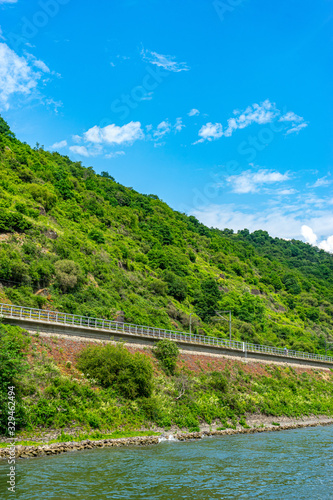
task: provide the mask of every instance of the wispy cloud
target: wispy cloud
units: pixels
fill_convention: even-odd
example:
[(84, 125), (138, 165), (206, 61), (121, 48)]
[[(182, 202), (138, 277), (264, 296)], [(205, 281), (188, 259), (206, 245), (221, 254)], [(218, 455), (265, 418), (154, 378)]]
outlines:
[(188, 116), (192, 117), (193, 116), (198, 116), (200, 113), (201, 112), (197, 109), (194, 108), (190, 110), (188, 114)]
[[(15, 97), (30, 96), (41, 97), (37, 90), (38, 83), (42, 80), (44, 73), (51, 73), (50, 70), (44, 62), (35, 58), (30, 53), (23, 56), (19, 56), (5, 43), (0, 43), (0, 109), (9, 109)], [(44, 99), (44, 104), (49, 104), (51, 100)], [(35, 68), (39, 69), (37, 72)]]
[(85, 146), (74, 145), (69, 147), (69, 150), (75, 154), (80, 156), (87, 157), (94, 157), (99, 155), (103, 153), (103, 149), (101, 145), (94, 145), (93, 147), (89, 147), (89, 148)]
[[(226, 178), (227, 183), (231, 185), (233, 192), (240, 194), (255, 193), (259, 191), (262, 186), (269, 184), (273, 184), (283, 182), (290, 178), (288, 173), (282, 174), (279, 172), (266, 169), (262, 169), (255, 172), (251, 170), (244, 171), (238, 175), (233, 175)], [(290, 194), (286, 191), (283, 193), (278, 194)]]
[(294, 126), (286, 131), (286, 133), (287, 135), (293, 133), (297, 133), (301, 130), (307, 127), (308, 125), (308, 124), (304, 122)]
[(114, 151), (116, 152), (111, 152), (105, 155), (105, 158), (109, 159), (114, 158), (125, 155), (125, 152), (123, 151)]
[(135, 122), (131, 121), (131, 122), (123, 126), (118, 126), (114, 124), (111, 124), (103, 128), (96, 126), (93, 127), (84, 133), (84, 138), (86, 142), (96, 143), (100, 144), (104, 143), (109, 145), (118, 144), (132, 143), (137, 140), (144, 139), (144, 134), (140, 122)]
[(174, 123), (174, 128), (176, 132), (179, 132), (183, 129), (181, 128), (185, 128), (185, 126), (182, 121), (182, 118), (180, 117), (179, 116), (176, 120), (175, 125)]
[(227, 120), (227, 125), (223, 128), (221, 123), (212, 124), (210, 122), (202, 126), (198, 133), (200, 139), (195, 142), (194, 144), (217, 139), (223, 136), (225, 137), (229, 137), (238, 129), (243, 129), (253, 124), (261, 124), (259, 125), (270, 123), (277, 119), (285, 124), (289, 124), (290, 128), (286, 129), (288, 134), (299, 131), (307, 126), (303, 118), (297, 115), (293, 112), (288, 112), (282, 115), (280, 110), (276, 107), (275, 103), (271, 103), (268, 99), (259, 104), (255, 103), (243, 110), (234, 110), (234, 116)]
[(0, 5), (3, 4), (12, 4), (17, 3), (18, 0), (0, 0)]
[[(308, 205), (297, 201), (295, 204), (287, 205), (283, 203), (273, 206), (268, 204), (258, 207), (229, 204), (211, 204), (194, 209), (190, 213), (196, 217), (203, 223), (209, 227), (216, 227), (221, 229), (228, 228), (232, 229), (236, 231), (247, 228), (251, 231), (260, 230), (266, 230), (271, 236), (287, 239), (303, 239), (329, 252), (333, 252), (333, 219), (329, 210), (320, 210), (314, 211), (312, 207), (308, 210)], [(323, 234), (322, 239), (319, 244), (317, 234)], [(311, 231), (304, 231), (304, 226), (312, 227)]]
[(159, 54), (156, 52), (150, 51), (142, 48), (141, 52), (141, 56), (144, 61), (157, 66), (163, 68), (168, 71), (173, 72), (189, 71), (190, 67), (184, 62), (177, 62), (175, 56), (165, 55)]
[(9, 109), (10, 105), (10, 99), (15, 95), (30, 95), (36, 87), (41, 77), (41, 73), (34, 71), (30, 66), (27, 60), (23, 57), (18, 56), (6, 43), (0, 43), (0, 108)]
[(166, 121), (162, 121), (157, 127), (155, 131), (153, 133), (153, 137), (156, 139), (160, 139), (170, 132), (171, 130), (171, 125), (169, 121), (167, 119)]
[(90, 153), (85, 146), (72, 146), (68, 149), (75, 154), (86, 157), (92, 156), (91, 155)]
[(52, 150), (56, 150), (61, 149), (67, 146), (67, 142), (66, 140), (62, 140), (62, 141), (54, 143), (51, 147)]
[(324, 187), (330, 185), (332, 182), (332, 180), (328, 179), (328, 176), (325, 176), (321, 178), (318, 178), (315, 182), (311, 187), (313, 188)]

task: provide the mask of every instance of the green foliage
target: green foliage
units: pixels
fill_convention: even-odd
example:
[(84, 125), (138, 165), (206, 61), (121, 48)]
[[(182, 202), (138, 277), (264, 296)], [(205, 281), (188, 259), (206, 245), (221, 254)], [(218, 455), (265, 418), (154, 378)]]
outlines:
[(31, 194), (32, 198), (44, 207), (46, 211), (48, 211), (56, 204), (57, 200), (57, 196), (45, 186), (40, 185), (36, 184), (31, 184), (28, 189), (28, 192)]
[(219, 308), (219, 302), (221, 295), (216, 280), (209, 278), (201, 282), (201, 290), (197, 297), (195, 301), (196, 309), (197, 313), (203, 320), (208, 322), (211, 317), (215, 316), (216, 312)]
[(184, 301), (188, 293), (188, 289), (186, 281), (178, 276), (177, 276), (171, 271), (166, 271), (164, 274), (164, 279), (168, 285), (168, 294), (170, 295), (180, 302)]
[[(235, 427), (237, 423), (246, 427), (245, 415), (250, 413), (279, 416), (299, 417), (303, 415), (333, 415), (333, 373), (310, 370), (304, 372), (288, 367), (261, 365), (259, 374), (248, 365), (234, 362), (222, 371), (193, 373), (188, 370), (180, 370), (174, 375), (153, 372), (151, 361), (146, 354), (132, 354), (122, 345), (93, 346), (82, 351), (77, 364), (69, 366), (74, 374), (64, 375), (59, 367), (55, 365), (50, 356), (48, 345), (42, 338), (36, 336), (29, 345), (28, 337), (17, 327), (2, 325), (0, 340), (0, 434), (5, 436), (7, 425), (7, 387), (15, 384), (16, 400), (16, 418), (17, 430), (34, 432), (50, 428), (77, 427), (94, 430), (92, 435), (102, 439), (103, 433), (118, 429), (122, 432), (151, 426), (152, 423), (162, 427), (176, 426), (190, 430), (198, 430), (200, 424), (204, 423)], [(157, 345), (163, 360), (175, 360), (178, 349), (173, 342), (163, 341)], [(86, 379), (78, 373), (77, 368), (83, 369)], [(29, 348), (29, 370), (26, 361), (26, 353)]]
[(18, 431), (25, 423), (25, 416), (24, 407), (22, 403), (22, 399), (21, 388), (19, 382), (19, 378), (26, 368), (24, 349), (26, 348), (29, 342), (27, 336), (22, 335), (20, 327), (0, 325), (0, 415), (0, 435), (8, 435), (8, 395), (9, 387), (13, 387), (15, 406), (15, 424)]
[(152, 365), (148, 358), (144, 355), (139, 353), (131, 354), (121, 345), (114, 346), (109, 344), (104, 347), (90, 347), (80, 353), (78, 364), (78, 368), (84, 372), (87, 377), (95, 379), (105, 388), (112, 388), (128, 399), (135, 399), (139, 397), (150, 397), (152, 390)]
[(32, 224), (20, 213), (16, 212), (9, 212), (8, 210), (2, 209), (0, 213), (0, 232), (11, 232), (16, 231), (20, 232), (25, 231), (31, 228)]
[(81, 277), (81, 270), (78, 264), (71, 260), (62, 260), (55, 263), (55, 274), (59, 285), (65, 293), (69, 289), (75, 288), (79, 282)]
[(105, 238), (103, 232), (95, 228), (91, 230), (88, 235), (90, 239), (96, 242), (97, 243), (101, 244), (105, 243)]
[(173, 375), (175, 372), (179, 355), (179, 350), (178, 345), (174, 342), (170, 340), (166, 339), (162, 339), (156, 343), (154, 351), (155, 355), (160, 362), (163, 368), (167, 374)]
[(55, 152), (51, 153), (38, 146), (33, 149), (15, 138), (5, 121), (0, 116), (0, 233), (4, 233), (0, 243), (0, 278), (4, 286), (1, 299), (33, 307), (47, 306), (60, 311), (112, 319), (120, 316), (127, 322), (189, 331), (189, 314), (193, 312), (192, 332), (221, 337), (228, 336), (228, 325), (215, 317), (215, 310), (232, 310), (233, 338), (283, 347), (303, 346), (312, 352), (325, 354), (323, 339), (329, 340), (333, 325), (333, 255), (296, 240), (288, 241), (270, 237), (267, 232), (242, 230), (237, 233), (230, 229), (220, 230), (206, 227), (195, 218), (172, 210), (155, 195), (143, 195), (116, 182), (110, 173), (95, 174), (94, 170)]

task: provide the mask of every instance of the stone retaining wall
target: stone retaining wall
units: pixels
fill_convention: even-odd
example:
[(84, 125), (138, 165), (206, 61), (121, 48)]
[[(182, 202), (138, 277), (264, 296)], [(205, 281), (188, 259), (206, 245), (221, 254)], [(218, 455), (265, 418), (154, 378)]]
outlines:
[[(57, 455), (66, 452), (83, 450), (97, 448), (139, 446), (145, 446), (158, 444), (163, 438), (163, 436), (145, 436), (141, 437), (137, 437), (113, 439), (91, 440), (88, 439), (80, 442), (70, 442), (56, 443), (38, 446), (29, 446), (17, 445), (15, 448), (15, 458), (31, 458), (49, 455)], [(281, 424), (278, 426), (243, 428), (245, 429), (229, 429), (198, 432), (176, 432), (173, 436), (173, 440), (185, 441), (201, 439), (208, 436), (227, 436), (241, 434), (249, 434), (278, 431), (308, 427), (313, 427), (333, 424), (333, 419), (327, 419), (327, 421), (315, 422), (307, 423), (305, 422), (293, 424)], [(7, 448), (0, 448), (0, 459), (7, 459), (10, 454), (10, 443)]]

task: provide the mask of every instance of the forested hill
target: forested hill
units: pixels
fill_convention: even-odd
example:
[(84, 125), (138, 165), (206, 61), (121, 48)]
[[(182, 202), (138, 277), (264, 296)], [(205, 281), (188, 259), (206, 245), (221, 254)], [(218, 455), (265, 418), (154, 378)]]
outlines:
[(34, 149), (16, 139), (4, 120), (0, 117), (0, 283), (0, 301), (30, 306), (188, 331), (190, 316), (192, 312), (192, 331), (225, 337), (228, 327), (215, 316), (215, 310), (231, 310), (233, 315), (232, 336), (237, 339), (324, 353), (325, 339), (329, 338), (333, 322), (333, 256), (298, 240), (287, 241), (271, 237), (264, 231), (249, 233), (246, 229), (235, 234), (230, 230), (209, 229), (193, 217), (174, 211), (154, 195), (144, 195), (118, 184), (108, 173), (96, 174), (94, 170), (57, 153), (50, 153), (37, 145)]

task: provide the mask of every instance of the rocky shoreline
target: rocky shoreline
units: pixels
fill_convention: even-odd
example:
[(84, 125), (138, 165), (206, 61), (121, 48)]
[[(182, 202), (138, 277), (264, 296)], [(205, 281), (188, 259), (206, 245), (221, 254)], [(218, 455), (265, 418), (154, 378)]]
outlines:
[[(265, 432), (272, 432), (290, 429), (296, 429), (300, 428), (333, 425), (333, 418), (323, 417), (315, 419), (303, 419), (299, 422), (268, 423), (259, 427), (239, 428), (233, 429), (229, 428), (221, 430), (210, 430), (206, 429), (199, 432), (185, 432), (177, 431), (172, 434), (165, 433), (160, 436), (143, 436), (113, 439), (92, 440), (88, 439), (78, 442), (74, 441), (31, 446), (15, 445), (15, 458), (32, 458), (50, 455), (56, 455), (67, 452), (98, 448), (114, 447), (143, 446), (155, 445), (163, 441), (169, 440), (176, 441), (187, 441), (200, 439), (211, 436), (226, 436), (242, 434), (251, 434)], [(0, 448), (0, 459), (6, 459), (13, 457), (13, 453), (14, 442), (8, 442), (7, 448)]]

